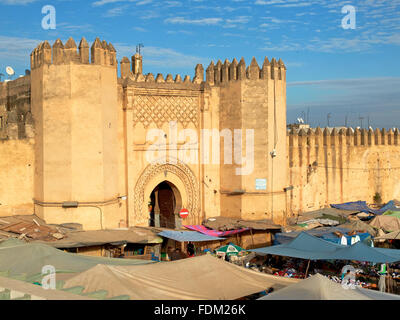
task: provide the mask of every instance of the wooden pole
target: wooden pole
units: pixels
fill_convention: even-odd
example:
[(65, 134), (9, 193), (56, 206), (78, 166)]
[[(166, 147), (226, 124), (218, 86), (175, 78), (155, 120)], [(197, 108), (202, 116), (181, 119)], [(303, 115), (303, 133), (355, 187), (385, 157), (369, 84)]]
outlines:
[(254, 240), (252, 230), (250, 227), (250, 231), (252, 242), (252, 243), (254, 249)]
[(307, 266), (305, 276), (304, 278), (306, 279), (308, 274), (310, 263), (311, 260), (309, 260)]

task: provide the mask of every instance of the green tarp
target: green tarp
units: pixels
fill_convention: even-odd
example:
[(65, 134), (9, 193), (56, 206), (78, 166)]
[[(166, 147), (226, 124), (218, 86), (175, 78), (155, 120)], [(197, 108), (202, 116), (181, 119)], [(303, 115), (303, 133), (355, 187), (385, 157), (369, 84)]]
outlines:
[(393, 216), (399, 218), (400, 218), (400, 211), (397, 211), (390, 210), (386, 211), (383, 215)]

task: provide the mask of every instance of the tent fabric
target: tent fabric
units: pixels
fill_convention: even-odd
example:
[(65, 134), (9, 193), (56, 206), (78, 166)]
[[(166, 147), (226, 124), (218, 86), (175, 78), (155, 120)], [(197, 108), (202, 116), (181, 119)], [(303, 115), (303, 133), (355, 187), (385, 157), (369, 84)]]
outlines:
[(151, 244), (162, 243), (162, 240), (155, 232), (142, 228), (132, 228), (128, 229), (104, 230), (82, 231), (76, 231), (67, 233), (64, 239), (53, 241), (35, 241), (38, 243), (43, 243), (58, 248), (73, 248), (108, 244), (115, 245), (120, 245), (128, 243), (143, 244)]
[(224, 240), (225, 238), (210, 236), (199, 232), (193, 231), (180, 231), (164, 230), (158, 234), (159, 236), (175, 240), (175, 241), (184, 242), (188, 241), (195, 242), (213, 241)]
[(316, 210), (302, 213), (295, 217), (288, 218), (288, 222), (290, 225), (299, 224), (311, 219), (316, 219), (321, 218), (328, 217), (331, 219), (335, 219), (338, 221), (340, 221), (344, 219), (347, 219), (349, 215), (354, 214), (360, 212), (357, 210), (350, 211), (348, 210), (341, 210), (334, 208), (329, 207), (327, 208), (323, 208)]
[(342, 247), (341, 245), (331, 242), (323, 240), (317, 237), (315, 237), (305, 232), (301, 232), (297, 237), (288, 243), (280, 245), (273, 246), (249, 250), (250, 251), (265, 255), (268, 254), (284, 256), (306, 259), (316, 260), (326, 256), (329, 253), (333, 253), (337, 249)]
[[(2, 290), (7, 289), (12, 292), (16, 292), (22, 295), (26, 294), (30, 296), (30, 300), (96, 300), (87, 296), (83, 296), (77, 295), (72, 293), (59, 290), (47, 290), (37, 285), (14, 279), (0, 277), (0, 287)], [(2, 301), (4, 298), (2, 296)]]
[(389, 210), (387, 211), (382, 215), (393, 216), (399, 218), (400, 218), (400, 211)]
[(3, 242), (0, 251), (0, 273), (6, 273), (9, 277), (24, 275), (27, 281), (34, 281), (38, 276), (41, 280), (42, 267), (46, 265), (51, 265), (55, 267), (57, 273), (72, 273), (81, 272), (91, 268), (97, 264), (116, 265), (132, 265), (153, 263), (150, 261), (145, 260), (123, 259), (109, 258), (88, 256), (65, 252), (50, 246), (43, 244), (36, 243), (22, 244), (16, 244), (14, 240)]
[(270, 287), (278, 289), (297, 282), (300, 280), (274, 276), (250, 270), (208, 255), (168, 262), (161, 262), (144, 266), (111, 266), (99, 265), (67, 280), (63, 289), (79, 286), (85, 287), (84, 292), (92, 292), (106, 289), (109, 297), (127, 295), (134, 300), (217, 300), (224, 299), (229, 300), (236, 299), (265, 290)]
[(247, 228), (255, 230), (280, 230), (281, 226), (276, 224), (271, 220), (256, 220), (252, 221), (237, 219), (234, 218), (217, 216), (218, 217), (211, 217), (205, 220), (203, 223), (204, 226), (210, 229), (221, 231), (237, 230), (238, 229)]
[(371, 235), (368, 233), (359, 233), (352, 236), (347, 235), (345, 234), (340, 238), (339, 238), (333, 234), (328, 234), (321, 237), (323, 239), (327, 241), (330, 241), (339, 244), (344, 244), (343, 242), (343, 238), (346, 240), (345, 245), (350, 245), (354, 242), (360, 241), (366, 243), (371, 243)]
[(396, 231), (386, 234), (380, 236), (375, 238), (377, 240), (400, 240), (400, 230)]
[(383, 215), (381, 216), (377, 216), (368, 224), (372, 227), (373, 227), (377, 229), (382, 229), (387, 232), (391, 232), (395, 231), (400, 230), (400, 219), (394, 216)]
[(369, 207), (365, 201), (348, 202), (340, 204), (331, 204), (331, 207), (342, 210), (349, 210), (353, 211), (357, 210), (361, 212), (377, 214), (375, 215), (381, 215), (388, 210), (395, 209), (396, 207), (395, 202), (391, 199), (385, 206), (378, 210), (373, 209)]
[(225, 231), (219, 231), (211, 229), (209, 229), (201, 225), (184, 225), (185, 228), (205, 234), (211, 236), (218, 237), (222, 237), (231, 235), (243, 232), (249, 230), (249, 228), (245, 228), (233, 230)]
[(324, 240), (326, 240), (335, 239), (333, 238), (340, 239), (334, 235), (333, 232), (339, 232), (343, 234), (349, 231), (349, 230), (345, 228), (333, 227), (321, 227), (315, 229), (304, 231), (295, 231), (282, 233), (278, 233), (273, 236), (275, 236), (274, 245), (277, 244), (282, 244), (290, 242), (292, 240), (298, 236), (301, 232), (305, 232), (308, 234), (318, 237), (325, 238), (329, 238)]
[[(361, 242), (358, 242), (351, 246), (345, 246), (337, 250), (332, 254), (328, 255), (329, 259), (336, 260), (347, 260), (366, 261), (376, 263), (391, 263), (399, 261), (400, 257), (393, 252), (393, 255), (390, 254), (391, 250), (386, 252), (374, 249)], [(397, 250), (391, 249), (395, 251)]]
[(316, 275), (277, 291), (259, 299), (260, 300), (400, 300), (400, 296), (357, 287), (354, 289), (344, 289), (341, 284), (332, 281), (320, 274), (316, 274)]
[(375, 236), (376, 236), (377, 232), (373, 227), (366, 223), (362, 221), (357, 218), (357, 219), (352, 220), (349, 222), (338, 226), (338, 227), (348, 229), (348, 231), (363, 232), (368, 232), (370, 235)]
[(303, 232), (290, 242), (286, 244), (250, 250), (250, 251), (265, 255), (268, 254), (314, 260), (350, 260), (365, 261), (377, 263), (391, 263), (400, 261), (400, 250), (388, 249), (384, 250), (377, 250), (376, 248), (372, 248), (361, 242), (358, 242), (351, 246), (344, 246), (315, 237), (304, 232)]
[(400, 250), (385, 248), (375, 248), (377, 247), (373, 248), (377, 251), (389, 256), (394, 256), (392, 257), (396, 258), (396, 262), (400, 261)]

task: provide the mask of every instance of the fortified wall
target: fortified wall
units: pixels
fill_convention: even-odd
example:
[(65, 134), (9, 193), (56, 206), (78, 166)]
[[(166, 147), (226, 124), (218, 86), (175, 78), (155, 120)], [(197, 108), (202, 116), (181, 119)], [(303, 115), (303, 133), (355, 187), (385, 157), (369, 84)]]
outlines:
[(400, 197), (400, 151), (399, 130), (377, 130), (355, 129), (350, 128), (341, 130), (316, 128), (307, 130), (292, 130), (288, 135), (287, 141), (289, 157), (289, 184), (295, 187), (289, 193), (289, 211), (294, 215), (300, 212), (315, 210), (333, 203), (340, 203), (359, 200), (364, 200), (370, 203), (374, 203), (374, 197), (377, 192), (384, 202)]
[[(3, 156), (0, 163), (0, 204), (0, 216), (35, 213), (50, 223), (80, 222), (85, 229), (94, 229), (157, 225), (174, 228), (182, 224), (200, 224), (204, 218), (218, 215), (248, 219), (272, 219), (277, 223), (285, 223), (286, 218), (303, 211), (317, 209), (335, 202), (363, 199), (370, 200), (377, 191), (385, 201), (397, 197), (400, 191), (398, 172), (399, 166), (398, 131), (357, 131), (315, 130), (286, 132), (286, 68), (282, 60), (266, 58), (260, 66), (254, 57), (248, 66), (243, 58), (210, 63), (206, 70), (200, 64), (196, 66), (194, 76), (143, 74), (143, 59), (140, 53), (120, 60), (120, 75), (113, 45), (97, 38), (91, 47), (83, 37), (78, 46), (71, 37), (64, 45), (59, 39), (52, 46), (45, 40), (31, 54), (31, 76), (0, 84), (0, 151)], [(189, 217), (182, 221), (178, 212), (183, 208), (189, 209)]]
[(6, 216), (24, 214), (28, 214), (33, 211), (33, 205), (32, 201), (33, 187), (34, 155), (33, 149), (34, 145), (34, 132), (33, 119), (30, 109), (30, 76), (25, 76), (9, 82), (0, 82), (0, 191), (0, 216)]

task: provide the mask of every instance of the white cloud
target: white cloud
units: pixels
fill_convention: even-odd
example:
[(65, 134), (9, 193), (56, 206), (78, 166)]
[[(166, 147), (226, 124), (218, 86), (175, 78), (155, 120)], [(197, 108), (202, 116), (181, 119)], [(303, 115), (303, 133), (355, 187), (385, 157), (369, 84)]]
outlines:
[[(195, 65), (205, 60), (205, 59), (197, 56), (189, 55), (179, 52), (173, 49), (167, 48), (149, 46), (145, 46), (142, 50), (143, 55), (144, 59), (146, 65), (153, 66), (160, 66), (164, 67), (167, 66), (171, 68), (194, 68)], [(119, 59), (124, 56), (130, 57), (135, 52), (135, 48), (126, 44), (116, 43), (115, 46)]]
[(11, 5), (24, 5), (38, 1), (39, 0), (0, 0), (0, 4)]
[(123, 2), (126, 0), (98, 0), (100, 1), (96, 1), (92, 3), (92, 6), (102, 6), (110, 3)]
[(184, 24), (203, 25), (214, 25), (218, 24), (224, 20), (221, 18), (207, 18), (193, 19), (189, 19), (182, 17), (174, 17), (172, 18), (168, 18), (164, 20), (164, 22), (172, 24)]
[(138, 27), (134, 27), (133, 29), (139, 32), (146, 32), (149, 30), (144, 29), (146, 28)]
[(127, 6), (119, 6), (121, 7), (117, 7), (107, 10), (107, 12), (102, 16), (107, 17), (113, 17), (120, 16), (124, 14), (126, 9), (127, 9)]
[(8, 61), (15, 63), (25, 63), (25, 65), (29, 65), (29, 58), (30, 54), (41, 41), (41, 40), (25, 38), (12, 37), (2, 36), (0, 34), (0, 61), (10, 64)]

